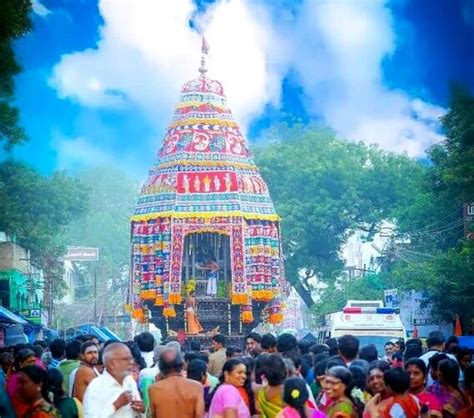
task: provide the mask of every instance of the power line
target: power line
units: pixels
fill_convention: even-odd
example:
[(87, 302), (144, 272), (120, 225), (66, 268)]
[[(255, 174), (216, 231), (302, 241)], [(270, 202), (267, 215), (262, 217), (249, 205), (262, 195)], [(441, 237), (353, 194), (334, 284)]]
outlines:
[(400, 245), (395, 244), (395, 247), (400, 251), (405, 252), (411, 254), (415, 256), (420, 256), (426, 258), (432, 258), (433, 256), (434, 255), (430, 254), (413, 250), (404, 247), (398, 246)]
[(425, 232), (409, 232), (402, 234), (410, 237), (423, 237), (435, 234), (445, 233), (446, 231), (457, 228), (461, 226), (465, 223), (463, 219), (459, 219), (455, 221), (454, 221), (436, 229), (424, 231)]
[[(411, 231), (410, 234), (415, 234), (419, 232), (424, 231), (429, 228), (431, 228), (447, 219), (451, 218), (454, 215), (450, 214), (449, 214), (431, 224), (427, 225), (424, 226), (417, 230)], [(435, 229), (436, 231), (436, 228)]]

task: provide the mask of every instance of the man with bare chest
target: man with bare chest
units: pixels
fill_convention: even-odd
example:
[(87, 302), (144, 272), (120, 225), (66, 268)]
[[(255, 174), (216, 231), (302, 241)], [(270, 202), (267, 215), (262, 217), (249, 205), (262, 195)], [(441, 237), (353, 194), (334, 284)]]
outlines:
[(96, 368), (98, 361), (99, 354), (97, 345), (94, 342), (88, 341), (81, 345), (81, 366), (77, 370), (74, 377), (74, 381), (72, 393), (75, 398), (82, 402), (87, 387), (92, 380), (99, 376), (99, 372)]
[(202, 385), (196, 381), (185, 378), (182, 373), (184, 362), (182, 355), (175, 348), (168, 348), (161, 353), (159, 363), (160, 376), (158, 381), (150, 387), (149, 393), (152, 418), (167, 418), (171, 417), (190, 418), (203, 418), (205, 413), (203, 390)]

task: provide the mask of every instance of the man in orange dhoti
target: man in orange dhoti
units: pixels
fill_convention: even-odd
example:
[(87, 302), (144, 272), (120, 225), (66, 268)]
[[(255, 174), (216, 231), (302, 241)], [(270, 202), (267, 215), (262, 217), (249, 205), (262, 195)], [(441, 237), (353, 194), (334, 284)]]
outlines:
[(194, 335), (198, 334), (204, 330), (200, 323), (197, 317), (196, 301), (195, 296), (195, 291), (193, 290), (188, 293), (186, 300), (186, 311), (187, 333), (189, 335)]

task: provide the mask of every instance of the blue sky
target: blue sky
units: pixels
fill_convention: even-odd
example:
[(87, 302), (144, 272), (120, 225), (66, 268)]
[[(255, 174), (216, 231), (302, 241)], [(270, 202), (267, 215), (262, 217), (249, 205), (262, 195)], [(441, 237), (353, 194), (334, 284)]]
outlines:
[(320, 1), (219, 1), (195, 3), (191, 0), (40, 0), (35, 2), (34, 31), (16, 43), (15, 48), (24, 70), (17, 78), (17, 104), (21, 111), (21, 120), (31, 140), (14, 150), (15, 157), (27, 161), (45, 173), (58, 169), (76, 170), (93, 165), (116, 165), (141, 178), (152, 163), (183, 82), (197, 75), (200, 41), (197, 31), (204, 31), (212, 48), (208, 75), (222, 81), (235, 117), (241, 124), (251, 142), (265, 140), (265, 130), (275, 123), (296, 118), (330, 124), (343, 137), (379, 144), (383, 148), (421, 158), (426, 147), (443, 138), (437, 121), (448, 105), (450, 81), (459, 81), (474, 91), (474, 0)]

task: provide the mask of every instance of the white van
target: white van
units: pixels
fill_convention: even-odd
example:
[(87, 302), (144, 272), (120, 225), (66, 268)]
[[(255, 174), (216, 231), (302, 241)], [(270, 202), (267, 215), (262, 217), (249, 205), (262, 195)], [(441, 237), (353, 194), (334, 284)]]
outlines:
[(385, 308), (382, 301), (354, 300), (349, 300), (343, 310), (326, 316), (326, 324), (318, 330), (320, 336), (336, 338), (349, 334), (358, 338), (360, 342), (360, 347), (370, 344), (374, 344), (377, 348), (380, 357), (384, 355), (384, 344), (388, 341), (395, 339), (406, 339), (406, 332), (398, 312), (392, 308)]

